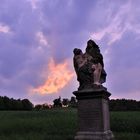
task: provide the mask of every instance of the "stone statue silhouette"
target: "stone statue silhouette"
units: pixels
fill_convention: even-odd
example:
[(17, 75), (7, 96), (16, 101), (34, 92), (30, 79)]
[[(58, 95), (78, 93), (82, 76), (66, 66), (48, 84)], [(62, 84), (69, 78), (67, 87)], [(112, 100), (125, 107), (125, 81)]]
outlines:
[(73, 51), (74, 55), (73, 60), (75, 71), (77, 75), (77, 79), (79, 82), (79, 86), (78, 90), (88, 89), (95, 88), (101, 88), (103, 87), (102, 84), (103, 83), (106, 81), (106, 75), (107, 75), (104, 69), (103, 57), (98, 46), (93, 40), (89, 40), (87, 43), (86, 51), (84, 54), (81, 49), (75, 48)]

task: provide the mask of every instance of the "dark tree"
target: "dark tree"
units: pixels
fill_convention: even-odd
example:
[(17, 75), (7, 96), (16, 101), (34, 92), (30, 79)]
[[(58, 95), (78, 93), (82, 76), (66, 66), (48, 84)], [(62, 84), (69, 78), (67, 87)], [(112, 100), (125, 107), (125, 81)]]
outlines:
[(0, 95), (0, 110), (31, 110), (33, 108), (33, 104), (27, 99), (22, 100), (18, 99), (17, 100), (12, 98), (10, 98), (6, 96), (2, 97)]
[(27, 99), (23, 99), (22, 102), (24, 111), (25, 110), (32, 110), (33, 108), (33, 104)]
[(38, 104), (39, 105), (35, 105), (34, 109), (38, 111), (42, 109), (42, 105)]
[(113, 99), (109, 101), (110, 109), (112, 111), (140, 111), (140, 108), (139, 101), (134, 100), (122, 99), (117, 99), (115, 100)]
[(0, 97), (0, 110), (4, 110), (5, 109), (5, 105), (4, 102), (3, 97)]
[(69, 99), (65, 98), (64, 98), (62, 102), (62, 103), (64, 106), (68, 106), (69, 104)]
[(71, 97), (70, 102), (70, 107), (77, 107), (77, 101), (75, 97)]
[(42, 109), (45, 110), (49, 109), (49, 105), (46, 103), (42, 105)]
[(62, 104), (61, 97), (57, 98), (59, 99), (54, 99), (53, 102), (54, 103), (53, 106), (56, 107), (62, 107)]

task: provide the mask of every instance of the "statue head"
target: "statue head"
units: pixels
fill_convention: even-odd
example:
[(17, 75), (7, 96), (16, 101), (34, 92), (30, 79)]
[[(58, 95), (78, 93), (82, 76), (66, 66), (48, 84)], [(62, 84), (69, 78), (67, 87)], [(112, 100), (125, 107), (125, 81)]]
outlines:
[(90, 39), (89, 41), (88, 39), (87, 46), (88, 47), (97, 47), (98, 46), (94, 41)]
[(98, 45), (92, 40), (90, 40), (92, 39), (88, 40), (86, 50), (86, 52), (88, 52), (93, 48), (99, 49)]
[(73, 51), (74, 55), (78, 55), (82, 54), (82, 50), (77, 48), (76, 47)]

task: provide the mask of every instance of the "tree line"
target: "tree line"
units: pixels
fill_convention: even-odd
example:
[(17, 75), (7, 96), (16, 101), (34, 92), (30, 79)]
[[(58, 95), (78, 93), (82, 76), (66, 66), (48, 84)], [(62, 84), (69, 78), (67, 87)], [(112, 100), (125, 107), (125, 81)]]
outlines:
[(111, 99), (109, 102), (110, 111), (140, 111), (140, 101), (138, 101), (130, 99)]
[[(140, 111), (140, 101), (138, 101), (130, 99), (113, 99), (109, 100), (109, 107), (110, 111)], [(58, 108), (65, 107), (72, 107), (77, 108), (77, 101), (75, 97), (71, 97), (71, 99), (70, 100), (66, 98), (62, 99), (61, 98), (61, 97), (58, 98), (53, 100), (53, 105), (50, 106), (47, 104), (40, 105), (36, 105), (35, 108), (37, 110), (41, 110), (51, 108), (55, 108), (58, 107), (56, 108), (60, 107)]]
[[(51, 105), (46, 103), (42, 104), (38, 104), (34, 106), (28, 99), (22, 99), (24, 100), (19, 99), (15, 99), (4, 96), (5, 97), (0, 96), (0, 110), (45, 110), (49, 109), (54, 108), (68, 107), (77, 108), (77, 101), (75, 97), (71, 97), (71, 99), (63, 98), (63, 99), (60, 97), (53, 100), (53, 104)], [(109, 105), (110, 111), (140, 111), (140, 101), (138, 101), (130, 99), (113, 99), (109, 100)]]
[(66, 98), (61, 99), (61, 97), (57, 98), (53, 100), (53, 105), (50, 105), (46, 103), (47, 104), (44, 104), (40, 105), (42, 104), (35, 105), (34, 109), (37, 110), (43, 110), (53, 108), (69, 107), (76, 108), (77, 106), (77, 101), (75, 97), (71, 97), (71, 99), (70, 100)]
[(17, 99), (10, 98), (6, 96), (2, 97), (0, 95), (0, 110), (32, 110), (33, 108), (33, 104), (27, 99), (22, 99), (24, 100), (19, 99), (15, 100)]

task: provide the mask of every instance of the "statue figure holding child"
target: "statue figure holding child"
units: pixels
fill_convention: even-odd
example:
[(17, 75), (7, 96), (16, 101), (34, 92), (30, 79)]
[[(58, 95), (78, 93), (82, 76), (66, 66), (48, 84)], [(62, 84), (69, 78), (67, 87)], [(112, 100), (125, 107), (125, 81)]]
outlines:
[(103, 57), (101, 53), (100, 52), (99, 46), (92, 40), (89, 40), (87, 43), (86, 51), (84, 54), (81, 49), (75, 48), (73, 51), (74, 55), (73, 60), (75, 71), (77, 75), (77, 79), (79, 82), (79, 86), (78, 90), (90, 89), (95, 88), (105, 88), (101, 85), (106, 81), (106, 75), (107, 75), (104, 69)]

